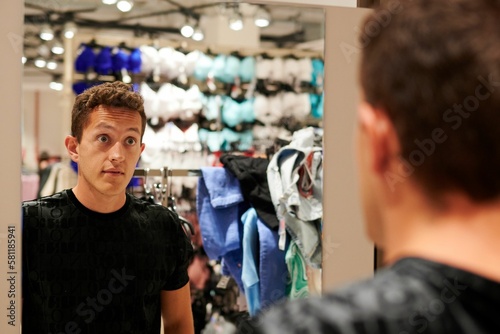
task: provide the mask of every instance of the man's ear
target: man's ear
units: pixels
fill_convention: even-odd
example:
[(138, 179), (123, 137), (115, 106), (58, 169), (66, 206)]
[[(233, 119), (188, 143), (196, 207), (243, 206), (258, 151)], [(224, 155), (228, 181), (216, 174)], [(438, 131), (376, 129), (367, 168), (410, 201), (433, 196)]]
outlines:
[(359, 105), (358, 113), (359, 121), (363, 131), (368, 139), (368, 147), (371, 151), (371, 162), (373, 171), (380, 175), (384, 175), (384, 173), (390, 169), (390, 164), (392, 159), (397, 157), (400, 151), (399, 141), (396, 132), (392, 123), (387, 115), (384, 111), (377, 109), (365, 102), (364, 102)]
[(78, 152), (78, 148), (79, 146), (77, 138), (73, 136), (68, 135), (65, 139), (65, 144), (67, 151), (69, 154), (72, 161), (77, 162), (78, 162), (79, 153)]

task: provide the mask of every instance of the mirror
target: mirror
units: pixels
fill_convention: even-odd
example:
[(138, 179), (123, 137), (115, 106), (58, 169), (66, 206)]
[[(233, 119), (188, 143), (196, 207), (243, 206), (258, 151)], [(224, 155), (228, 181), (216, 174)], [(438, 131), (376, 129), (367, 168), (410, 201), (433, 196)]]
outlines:
[[(23, 135), (24, 163), (24, 176), (37, 174), (38, 160), (44, 151), (48, 153), (49, 163), (63, 167), (69, 177), (57, 185), (72, 185), (72, 172), (62, 142), (69, 129), (69, 115), (73, 98), (73, 84), (116, 76), (124, 80), (128, 76), (139, 85), (146, 82), (153, 93), (157, 93), (164, 84), (171, 83), (169, 79), (177, 68), (152, 69), (147, 73), (114, 73), (96, 74), (94, 70), (86, 73), (72, 71), (75, 61), (83, 52), (82, 44), (89, 46), (97, 53), (109, 46), (113, 50), (119, 48), (128, 53), (142, 45), (157, 49), (170, 48), (185, 55), (197, 50), (215, 59), (220, 55), (231, 56), (241, 61), (248, 56), (267, 64), (268, 71), (282, 67), (281, 74), (272, 80), (263, 80), (271, 75), (266, 74), (238, 82), (223, 82), (223, 76), (200, 80), (182, 72), (176, 75), (176, 86), (186, 91), (196, 83), (201, 92), (208, 92), (215, 96), (228, 96), (239, 103), (258, 94), (263, 97), (271, 113), (263, 112), (259, 131), (251, 131), (252, 144), (259, 135), (263, 137), (253, 151), (256, 157), (270, 158), (291, 140), (294, 132), (307, 126), (322, 127), (322, 111), (319, 107), (323, 85), (321, 70), (323, 54), (324, 36), (324, 9), (298, 6), (263, 5), (231, 2), (211, 5), (204, 1), (192, 2), (187, 6), (166, 2), (136, 2), (129, 14), (118, 14), (117, 9), (96, 1), (49, 8), (51, 15), (45, 15), (48, 10), (38, 3), (27, 1), (25, 51)], [(165, 158), (157, 162), (158, 151), (146, 151), (139, 168), (158, 169), (166, 165), (175, 169), (195, 169), (216, 163), (214, 152), (247, 152), (249, 147), (242, 136), (233, 141), (236, 128), (243, 123), (219, 112), (212, 123), (216, 128), (219, 140), (224, 129), (233, 130), (223, 140), (215, 143), (200, 139), (197, 130), (198, 141), (175, 141), (186, 136), (195, 122), (189, 123), (190, 119), (173, 122), (163, 115), (149, 115), (150, 137), (144, 139), (147, 147), (165, 152)], [(203, 256), (196, 259), (204, 270), (210, 265), (210, 277), (200, 279), (213, 284), (207, 298), (203, 284), (199, 284), (192, 296), (200, 296), (202, 323), (206, 324), (215, 310), (221, 313), (234, 311), (233, 307), (244, 299), (234, 282), (226, 282), (225, 290), (236, 292), (226, 294), (219, 291), (224, 283), (218, 262)], [(175, 176), (171, 182), (178, 208), (186, 218), (196, 219), (196, 215), (191, 216), (197, 176), (187, 180)], [(309, 295), (321, 292), (321, 271), (307, 267)], [(143, 178), (133, 190), (140, 196), (144, 190), (155, 190), (160, 182), (149, 176), (147, 182)], [(38, 34), (46, 22), (54, 30), (55, 40), (43, 43)], [(170, 131), (169, 147), (158, 147), (162, 140), (153, 139), (164, 130)], [(193, 30), (191, 37), (181, 35), (181, 27), (191, 23)], [(60, 37), (75, 28), (72, 23), (76, 23), (78, 30), (72, 40)], [(272, 18), (268, 27), (258, 27), (253, 20), (258, 18), (262, 26), (266, 17)], [(301, 109), (295, 108), (305, 100), (296, 99), (300, 92), (309, 104)], [(282, 108), (270, 108), (269, 95)], [(243, 16), (243, 28), (238, 32), (238, 14)], [(65, 49), (64, 55), (59, 55), (53, 49), (62, 45)], [(276, 110), (283, 109), (286, 102), (289, 110), (277, 116)], [(202, 34), (194, 35), (198, 28), (204, 31), (204, 40), (200, 41)], [(267, 120), (277, 126), (273, 128), (266, 127)], [(54, 60), (57, 65), (49, 65), (48, 60)], [(226, 28), (230, 22), (234, 30)], [(47, 58), (43, 66), (41, 61), (43, 57)], [(276, 144), (276, 139), (285, 140)], [(60, 80), (64, 87), (56, 84)], [(204, 94), (208, 101), (209, 94)]]

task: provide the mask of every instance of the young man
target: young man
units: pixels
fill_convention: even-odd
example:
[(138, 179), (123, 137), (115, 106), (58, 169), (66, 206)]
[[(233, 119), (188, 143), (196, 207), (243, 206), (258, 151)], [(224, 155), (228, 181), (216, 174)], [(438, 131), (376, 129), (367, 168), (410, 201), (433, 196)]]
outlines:
[(373, 241), (384, 250), (386, 266), (372, 278), (346, 287), (322, 297), (285, 304), (255, 320), (256, 330), (242, 327), (240, 333), (367, 333), (407, 334), (412, 333), (499, 333), (500, 326), (500, 176), (500, 1), (488, 0), (397, 0), (375, 11), (366, 19), (361, 38), (362, 44), (361, 79), (364, 101), (359, 108), (358, 152), (361, 189), (365, 209), (368, 234)]
[(64, 139), (67, 150), (72, 160), (78, 164), (78, 180), (76, 186), (49, 197), (23, 203), (23, 334), (98, 333), (159, 333), (162, 316), (165, 333), (194, 333), (187, 270), (192, 250), (191, 244), (184, 232), (177, 217), (167, 208), (142, 201), (125, 192), (144, 146), (142, 139), (146, 122), (142, 97), (131, 90), (130, 86), (119, 82), (94, 86), (77, 96), (72, 113), (72, 135)]

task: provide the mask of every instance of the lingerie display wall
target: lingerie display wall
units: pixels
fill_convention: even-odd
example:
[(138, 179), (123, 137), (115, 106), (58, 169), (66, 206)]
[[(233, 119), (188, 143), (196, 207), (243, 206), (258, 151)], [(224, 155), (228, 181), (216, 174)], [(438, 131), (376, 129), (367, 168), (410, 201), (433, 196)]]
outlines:
[(192, 168), (216, 164), (209, 156), (215, 152), (251, 151), (264, 152), (278, 138), (290, 139), (293, 132), (308, 126), (320, 127), (323, 114), (323, 60), (319, 57), (297, 57), (291, 51), (288, 55), (274, 57), (262, 52), (251, 55), (243, 55), (237, 52), (215, 54), (209, 50), (186, 50), (179, 48), (144, 45), (131, 49), (123, 43), (113, 46), (100, 45), (94, 40), (80, 45), (75, 62), (76, 80), (72, 87), (76, 95), (89, 87), (104, 81), (121, 80), (132, 83), (144, 98), (146, 114), (148, 121), (144, 138), (146, 145), (140, 164), (144, 167), (158, 168), (176, 162), (176, 168)]

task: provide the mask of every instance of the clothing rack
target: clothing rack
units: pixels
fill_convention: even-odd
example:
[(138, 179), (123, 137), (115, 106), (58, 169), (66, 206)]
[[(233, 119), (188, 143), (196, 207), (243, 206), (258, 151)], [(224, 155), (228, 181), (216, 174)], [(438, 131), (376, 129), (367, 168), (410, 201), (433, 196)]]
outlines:
[(163, 196), (161, 201), (163, 206), (168, 206), (167, 188), (171, 188), (168, 179), (171, 177), (184, 177), (193, 176), (198, 177), (202, 175), (200, 169), (170, 169), (166, 166), (161, 168), (136, 168), (134, 172), (134, 176), (153, 177), (161, 177), (161, 189)]

